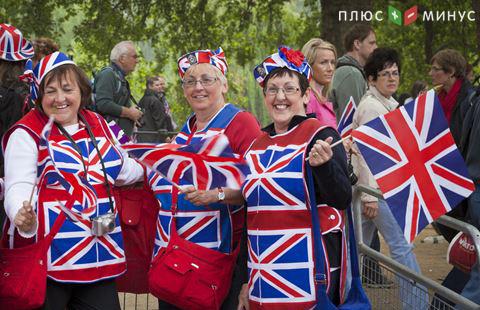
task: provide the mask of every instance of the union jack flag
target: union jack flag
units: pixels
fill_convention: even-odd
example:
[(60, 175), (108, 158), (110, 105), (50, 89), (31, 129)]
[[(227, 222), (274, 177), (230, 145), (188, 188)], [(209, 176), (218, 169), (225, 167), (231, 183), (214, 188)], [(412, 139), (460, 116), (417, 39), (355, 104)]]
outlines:
[(215, 188), (221, 186), (238, 189), (242, 184), (246, 174), (248, 174), (248, 168), (244, 161), (232, 152), (227, 138), (223, 133), (200, 140), (199, 142), (186, 145), (165, 144), (161, 145), (145, 144), (135, 144), (121, 146), (126, 150), (134, 157), (151, 168), (159, 172), (168, 180), (173, 180), (175, 175), (180, 169), (182, 172), (182, 178), (192, 184), (198, 189), (203, 190)]
[[(314, 279), (313, 280), (314, 270), (312, 248), (311, 229), (285, 229), (281, 230), (248, 230), (249, 256), (248, 267), (250, 276), (249, 279), (249, 295), (251, 300), (266, 303), (312, 302), (316, 299)], [(295, 272), (291, 272), (294, 268)]]
[(227, 63), (223, 49), (220, 46), (216, 51), (208, 50), (198, 50), (184, 55), (180, 57), (177, 61), (178, 67), (178, 71), (181, 78), (182, 78), (187, 70), (193, 65), (201, 63), (208, 63), (216, 67), (225, 75), (228, 67)]
[[(53, 117), (51, 117), (42, 131), (39, 142), (39, 151), (45, 151), (49, 153), (40, 164), (40, 169), (38, 170), (43, 172), (39, 177), (39, 180), (44, 180), (52, 187), (56, 185), (61, 185), (75, 200), (81, 204), (82, 208), (82, 218), (87, 218), (95, 213), (97, 204), (97, 197), (94, 187), (85, 179), (77, 174), (64, 171), (58, 169), (53, 161), (53, 154), (50, 144), (56, 144), (58, 143), (48, 141), (53, 123)], [(72, 219), (72, 213), (67, 211), (69, 209), (65, 209), (66, 213), (72, 220), (77, 220), (78, 217)]]
[(354, 101), (353, 97), (350, 97), (349, 101), (338, 123), (338, 131), (342, 139), (350, 135), (352, 131), (352, 127), (353, 117), (356, 110), (356, 105)]
[(427, 225), (450, 210), (471, 194), (474, 189), (474, 184), (469, 178), (466, 166), (457, 148), (450, 132), (443, 112), (435, 93), (431, 90), (414, 101), (400, 108), (373, 120), (353, 131), (352, 135), (358, 146), (396, 219), (403, 231), (407, 241), (412, 242), (417, 234)]
[[(183, 238), (207, 248), (216, 249), (220, 248), (221, 238), (220, 234), (221, 230), (220, 219), (222, 211), (218, 210), (205, 211), (183, 211), (176, 214), (175, 218), (177, 233)], [(161, 210), (159, 212), (159, 219), (157, 222), (157, 236), (155, 242), (155, 253), (159, 248), (167, 246), (170, 234), (170, 227), (172, 216), (171, 211)]]
[[(264, 151), (252, 151), (248, 153), (247, 159), (252, 170), (248, 176), (243, 186), (243, 192), (248, 204), (248, 197), (251, 197), (252, 192), (259, 191), (259, 196), (260, 202), (261, 207), (249, 207), (249, 211), (258, 208), (261, 210), (306, 210), (306, 196), (299, 193), (300, 197), (295, 196), (290, 189), (295, 188), (303, 188), (304, 179), (303, 174), (283, 173), (281, 171), (291, 171), (296, 168), (291, 168), (299, 165), (303, 165), (303, 160), (306, 144), (302, 145), (289, 145), (285, 147), (278, 146), (275, 151), (270, 150)], [(281, 156), (274, 166), (269, 167), (269, 159), (278, 157)]]
[(9, 24), (0, 24), (0, 58), (9, 61), (18, 61), (27, 59), (32, 58), (34, 54), (34, 50), (32, 44), (27, 40), (23, 36), (20, 30), (13, 26)]

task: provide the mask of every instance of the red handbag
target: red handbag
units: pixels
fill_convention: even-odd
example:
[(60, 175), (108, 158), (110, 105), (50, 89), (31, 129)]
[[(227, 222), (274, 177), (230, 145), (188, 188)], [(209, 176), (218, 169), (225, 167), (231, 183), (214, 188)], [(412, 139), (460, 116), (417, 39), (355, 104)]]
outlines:
[(177, 232), (174, 219), (172, 219), (168, 246), (160, 251), (154, 259), (148, 276), (150, 291), (153, 295), (160, 299), (183, 309), (219, 309), (227, 296), (230, 289), (234, 269), (239, 250), (239, 245), (232, 254), (227, 254), (201, 246), (180, 237)]
[(459, 232), (453, 239), (450, 243), (447, 252), (447, 262), (461, 270), (466, 273), (470, 273), (473, 266), (477, 262), (477, 257), (473, 240), (470, 235), (463, 232)]
[(116, 279), (117, 287), (118, 291), (139, 294), (148, 293), (148, 273), (152, 259), (158, 213), (158, 203), (151, 190), (145, 187), (127, 187), (115, 188), (114, 192), (116, 204), (121, 222), (122, 234), (124, 242), (124, 248), (127, 265), (127, 272)]
[[(47, 274), (47, 253), (53, 239), (59, 230), (66, 218), (64, 213), (61, 213), (56, 220), (49, 234), (43, 239), (33, 244), (18, 248), (11, 249), (1, 246), (0, 249), (0, 309), (10, 309), (23, 310), (39, 308), (44, 304), (46, 292)], [(5, 233), (4, 238), (8, 238)]]

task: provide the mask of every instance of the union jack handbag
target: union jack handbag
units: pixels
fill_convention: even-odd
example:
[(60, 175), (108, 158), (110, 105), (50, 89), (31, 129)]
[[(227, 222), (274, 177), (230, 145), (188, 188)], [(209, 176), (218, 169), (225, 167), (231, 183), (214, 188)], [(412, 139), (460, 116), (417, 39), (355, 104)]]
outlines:
[[(201, 246), (180, 237), (177, 232), (174, 215), (172, 220), (170, 224), (170, 239), (166, 248), (161, 249), (153, 261), (149, 274), (149, 284), (150, 292), (158, 298), (182, 309), (202, 310), (207, 309), (219, 309), (229, 293), (234, 269), (239, 250), (239, 245), (231, 254), (227, 254)], [(176, 208), (172, 206), (172, 216)]]
[(359, 271), (358, 260), (354, 230), (351, 212), (351, 208), (347, 208), (349, 238), (352, 281), (350, 290), (345, 301), (340, 306), (335, 306), (328, 297), (327, 292), (325, 264), (325, 260), (323, 248), (323, 244), (321, 238), (321, 231), (317, 208), (311, 206), (316, 206), (315, 198), (313, 177), (310, 165), (307, 162), (306, 166), (308, 187), (310, 203), (310, 207), (312, 215), (312, 220), (315, 260), (315, 274), (317, 309), (333, 310), (337, 309), (344, 310), (368, 310), (372, 309), (371, 305), (362, 287)]
[[(22, 247), (11, 249), (5, 246), (3, 241), (0, 250), (0, 309), (15, 309), (20, 310), (35, 309), (41, 307), (45, 301), (47, 278), (47, 253), (53, 239), (60, 229), (66, 218), (63, 212), (57, 217), (52, 229), (46, 237), (36, 243)], [(5, 233), (4, 238), (7, 238)]]

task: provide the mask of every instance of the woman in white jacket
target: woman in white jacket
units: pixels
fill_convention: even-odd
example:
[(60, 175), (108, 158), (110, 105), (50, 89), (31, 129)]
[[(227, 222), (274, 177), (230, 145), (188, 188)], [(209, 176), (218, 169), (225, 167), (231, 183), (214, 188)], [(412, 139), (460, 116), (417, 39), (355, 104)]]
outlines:
[[(377, 48), (369, 57), (364, 68), (369, 84), (369, 89), (362, 98), (353, 119), (353, 129), (362, 125), (381, 115), (385, 114), (397, 108), (399, 104), (392, 96), (397, 90), (399, 85), (401, 66), (398, 54), (393, 48)], [(391, 257), (395, 260), (416, 272), (420, 274), (420, 269), (413, 250), (413, 245), (407, 242), (399, 225), (396, 221), (387, 203), (383, 200), (362, 192), (360, 202), (356, 201), (356, 205), (360, 204), (362, 209), (362, 227), (365, 244), (370, 244), (376, 227), (381, 234), (389, 247)], [(406, 282), (400, 283), (403, 307), (405, 309), (424, 309), (428, 300), (426, 295), (422, 292), (411, 292), (414, 288)], [(353, 156), (352, 163), (359, 180), (358, 184), (375, 188), (379, 188), (364, 159), (358, 151), (358, 156)], [(424, 294), (425, 298), (415, 298)], [(358, 150), (356, 144), (354, 148)]]

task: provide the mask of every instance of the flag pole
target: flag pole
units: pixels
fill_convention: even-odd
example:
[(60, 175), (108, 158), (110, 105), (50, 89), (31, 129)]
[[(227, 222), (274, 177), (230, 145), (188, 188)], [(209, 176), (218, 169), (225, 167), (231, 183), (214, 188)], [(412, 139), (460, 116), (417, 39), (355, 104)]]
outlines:
[(29, 203), (30, 206), (32, 203), (33, 198), (37, 184), (35, 183), (32, 188), (29, 199), (28, 203)]
[[(332, 148), (338, 145), (343, 143), (343, 141), (344, 141), (351, 138), (351, 135), (348, 135), (346, 136), (332, 144), (329, 146)], [(308, 161), (309, 159), (309, 157), (307, 157), (306, 156), (305, 161)]]

